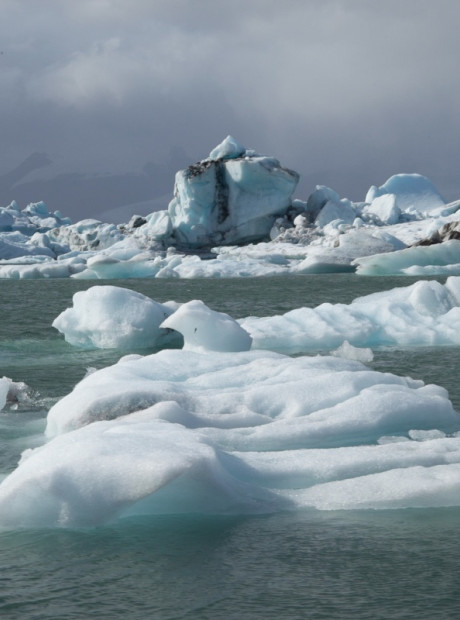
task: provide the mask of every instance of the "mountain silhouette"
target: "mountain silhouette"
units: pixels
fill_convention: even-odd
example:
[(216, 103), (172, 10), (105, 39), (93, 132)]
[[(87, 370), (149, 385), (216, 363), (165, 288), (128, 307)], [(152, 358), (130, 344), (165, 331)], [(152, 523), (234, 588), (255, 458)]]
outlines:
[(152, 200), (168, 193), (173, 194), (175, 172), (191, 163), (184, 150), (179, 147), (174, 147), (165, 161), (159, 164), (150, 161), (145, 164), (139, 172), (112, 174), (87, 174), (74, 172), (62, 173), (50, 178), (27, 180), (28, 176), (33, 172), (52, 165), (52, 160), (44, 153), (33, 153), (14, 169), (0, 176), (0, 206), (6, 206), (15, 199), (21, 208), (32, 202), (44, 201), (50, 211), (59, 210), (65, 216), (69, 216), (75, 221), (87, 218), (98, 218), (98, 214), (127, 205)]

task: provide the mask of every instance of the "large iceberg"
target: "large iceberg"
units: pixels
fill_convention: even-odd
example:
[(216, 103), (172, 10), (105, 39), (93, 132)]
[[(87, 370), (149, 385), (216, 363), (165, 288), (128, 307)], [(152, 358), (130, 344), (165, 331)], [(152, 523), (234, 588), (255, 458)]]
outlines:
[(228, 514), (268, 513), (279, 510), (437, 506), (460, 505), (460, 421), (443, 388), (370, 370), (358, 362), (332, 357), (308, 357), (292, 358), (269, 352), (210, 353), (170, 350), (144, 357), (128, 355), (113, 366), (91, 373), (49, 411), (47, 427), (48, 443), (24, 452), (19, 467), (0, 484), (0, 525), (5, 527), (94, 526), (124, 516), (189, 512)]
[(277, 216), (284, 215), (291, 205), (293, 193), (300, 177), (296, 172), (282, 167), (277, 159), (259, 156), (238, 145), (230, 135), (224, 142), (213, 150), (208, 158), (178, 172), (175, 181), (175, 196), (169, 206), (168, 211), (172, 226), (172, 236), (175, 241), (188, 247), (197, 247), (243, 243), (259, 240), (267, 237)]

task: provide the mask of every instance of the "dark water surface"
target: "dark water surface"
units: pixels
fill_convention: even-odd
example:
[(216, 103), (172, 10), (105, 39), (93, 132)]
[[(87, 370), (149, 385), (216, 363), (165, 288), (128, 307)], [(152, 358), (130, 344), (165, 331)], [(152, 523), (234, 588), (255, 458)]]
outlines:
[[(0, 620), (128, 619), (133, 620), (186, 618), (373, 619), (460, 619), (460, 509), (341, 512), (337, 513), (309, 512), (256, 517), (177, 516), (127, 519), (116, 524), (90, 530), (56, 530), (0, 532)], [(128, 280), (118, 282), (65, 280), (0, 281), (0, 374), (28, 384), (40, 394), (26, 411), (0, 412), (0, 471), (4, 473), (14, 468), (22, 450), (40, 442), (46, 411), (55, 400), (68, 392), (90, 367), (101, 367), (117, 361), (120, 351), (79, 351), (67, 344), (51, 325), (54, 318), (70, 304), (73, 293), (99, 284), (114, 284), (134, 289), (158, 301), (198, 299), (237, 318), (250, 315), (268, 316), (302, 306), (315, 306), (323, 302), (348, 303), (360, 295), (411, 284), (416, 278), (365, 278), (350, 274), (319, 276), (223, 280)], [(458, 385), (459, 347), (376, 350), (373, 367), (446, 386), (456, 407), (460, 411), (460, 389)]]

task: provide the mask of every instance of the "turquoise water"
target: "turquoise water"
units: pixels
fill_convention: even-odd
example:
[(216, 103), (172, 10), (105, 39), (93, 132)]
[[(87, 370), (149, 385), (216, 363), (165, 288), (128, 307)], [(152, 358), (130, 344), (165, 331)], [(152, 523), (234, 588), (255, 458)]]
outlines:
[[(0, 619), (81, 619), (264, 618), (372, 619), (379, 618), (460, 618), (460, 543), (457, 536), (460, 509), (439, 509), (378, 512), (283, 514), (260, 517), (223, 517), (175, 516), (125, 520), (114, 525), (92, 529), (0, 532)], [(88, 367), (102, 367), (118, 360), (119, 351), (79, 351), (67, 344), (51, 325), (52, 320), (71, 303), (72, 294), (96, 283), (66, 280), (0, 281), (0, 374), (25, 382), (35, 391), (29, 407), (0, 413), (0, 473), (13, 470), (23, 449), (40, 443), (47, 409), (83, 377)], [(359, 295), (413, 283), (411, 278), (365, 278), (344, 274), (333, 276), (224, 280), (135, 280), (114, 283), (134, 289), (159, 301), (201, 299), (210, 306), (236, 317), (282, 313), (299, 306), (314, 306), (325, 301), (347, 303)], [(460, 400), (457, 371), (460, 359), (459, 347), (426, 348), (398, 350), (392, 348), (376, 352), (374, 368), (445, 385), (458, 411)]]

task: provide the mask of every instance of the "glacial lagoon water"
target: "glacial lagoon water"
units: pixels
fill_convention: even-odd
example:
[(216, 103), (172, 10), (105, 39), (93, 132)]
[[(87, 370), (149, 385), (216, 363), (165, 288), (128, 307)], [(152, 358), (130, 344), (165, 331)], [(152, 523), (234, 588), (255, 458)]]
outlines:
[[(381, 618), (458, 618), (460, 614), (460, 544), (458, 534), (460, 509), (440, 509), (282, 514), (252, 517), (169, 516), (129, 519), (94, 529), (24, 530), (0, 532), (0, 618), (4, 619), (81, 619), (265, 618), (372, 619)], [(0, 474), (14, 470), (21, 451), (41, 441), (47, 409), (59, 398), (70, 391), (90, 367), (102, 367), (119, 360), (120, 351), (80, 351), (68, 345), (51, 325), (53, 319), (70, 304), (73, 293), (105, 281), (42, 280), (22, 281), (0, 281), (0, 374), (25, 382), (35, 391), (28, 409), (0, 412)], [(349, 303), (354, 297), (413, 283), (415, 278), (368, 278), (344, 274), (324, 276), (222, 280), (138, 280), (109, 282), (139, 291), (158, 301), (200, 299), (213, 308), (237, 318), (250, 315), (268, 316), (302, 306), (315, 306), (325, 301)], [(460, 349), (456, 347), (387, 349), (376, 352), (372, 367), (446, 386), (456, 409), (460, 410), (458, 375)]]

